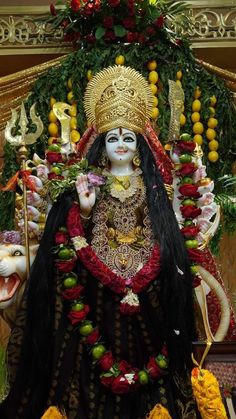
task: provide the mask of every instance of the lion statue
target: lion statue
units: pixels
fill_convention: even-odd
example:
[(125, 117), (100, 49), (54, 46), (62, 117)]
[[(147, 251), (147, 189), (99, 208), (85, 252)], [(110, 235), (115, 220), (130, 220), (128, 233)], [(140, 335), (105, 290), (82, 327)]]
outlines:
[[(19, 307), (25, 286), (26, 278), (26, 257), (25, 246), (17, 243), (4, 243), (0, 245), (0, 311), (2, 316), (10, 327), (14, 326), (17, 311)], [(38, 249), (38, 244), (30, 246), (30, 266), (33, 263)]]

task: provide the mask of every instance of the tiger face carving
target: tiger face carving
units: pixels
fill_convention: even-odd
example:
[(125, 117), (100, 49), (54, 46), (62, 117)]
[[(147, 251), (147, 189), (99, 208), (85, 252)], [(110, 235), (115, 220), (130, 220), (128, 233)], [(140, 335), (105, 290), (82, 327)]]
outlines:
[[(5, 309), (15, 302), (20, 289), (25, 285), (26, 277), (26, 257), (25, 246), (17, 244), (1, 244), (0, 247), (0, 309)], [(30, 265), (32, 265), (36, 255), (39, 246), (38, 244), (30, 246)]]

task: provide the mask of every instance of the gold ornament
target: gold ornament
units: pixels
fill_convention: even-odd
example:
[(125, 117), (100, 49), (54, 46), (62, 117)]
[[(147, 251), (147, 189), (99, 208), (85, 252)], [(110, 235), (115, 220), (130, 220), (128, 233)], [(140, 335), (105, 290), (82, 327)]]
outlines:
[(141, 161), (140, 156), (138, 151), (137, 150), (134, 156), (132, 161), (134, 165), (134, 166), (139, 167), (141, 163)]
[(84, 103), (86, 115), (89, 123), (93, 124), (96, 122), (97, 129), (99, 133), (106, 132), (113, 129), (121, 127), (132, 130), (137, 133), (143, 133), (147, 122), (150, 116), (153, 105), (153, 96), (150, 88), (147, 82), (142, 75), (135, 70), (129, 67), (119, 66), (111, 66), (97, 73), (88, 84), (85, 94)]

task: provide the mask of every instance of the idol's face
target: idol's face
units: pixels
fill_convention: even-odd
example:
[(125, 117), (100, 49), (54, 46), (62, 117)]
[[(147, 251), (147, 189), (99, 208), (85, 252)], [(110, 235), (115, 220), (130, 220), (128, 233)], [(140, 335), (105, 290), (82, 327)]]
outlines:
[(105, 138), (105, 145), (108, 158), (112, 164), (122, 165), (131, 163), (137, 149), (137, 143), (136, 134), (132, 131), (122, 128), (118, 128), (112, 130), (108, 132)]

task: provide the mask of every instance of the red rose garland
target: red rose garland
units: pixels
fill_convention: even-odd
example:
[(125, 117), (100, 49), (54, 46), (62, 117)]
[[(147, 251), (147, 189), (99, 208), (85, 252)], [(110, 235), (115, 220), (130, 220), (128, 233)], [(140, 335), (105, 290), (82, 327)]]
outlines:
[[(101, 384), (108, 388), (115, 394), (124, 394), (135, 390), (141, 385), (145, 385), (153, 380), (157, 380), (167, 373), (168, 364), (166, 347), (164, 346), (161, 353), (156, 358), (152, 357), (147, 361), (147, 366), (140, 370), (130, 365), (124, 360), (117, 362), (113, 356), (112, 352), (107, 350), (105, 346), (100, 342), (100, 333), (98, 328), (94, 327), (91, 321), (86, 319), (90, 309), (89, 305), (85, 304), (82, 299), (84, 288), (78, 281), (77, 275), (69, 269), (74, 267), (77, 259), (73, 253), (72, 246), (69, 235), (73, 233), (77, 234), (81, 232), (79, 225), (80, 221), (78, 210), (78, 206), (73, 206), (68, 216), (67, 224), (71, 226), (70, 234), (63, 227), (55, 236), (55, 240), (56, 246), (53, 250), (57, 258), (61, 256), (64, 260), (55, 259), (55, 267), (58, 271), (61, 277), (63, 290), (62, 297), (69, 303), (71, 308), (68, 314), (68, 318), (73, 326), (78, 327), (78, 330), (84, 341), (89, 347), (93, 360), (96, 361), (102, 372), (100, 375)], [(136, 276), (126, 281), (122, 278), (117, 276), (115, 289), (121, 293), (132, 292), (131, 288), (127, 290), (127, 286), (133, 285), (135, 292), (141, 292), (150, 282), (157, 273), (157, 269), (154, 269), (155, 264), (159, 261), (159, 248), (154, 246), (155, 250), (147, 264), (143, 269), (145, 281), (141, 282), (141, 276)], [(124, 311), (125, 314), (131, 314), (136, 311), (132, 305), (127, 304), (127, 310)], [(109, 287), (110, 283), (108, 280), (104, 281), (105, 276), (99, 278), (103, 284), (105, 281)], [(77, 250), (77, 256), (80, 256), (81, 252)], [(93, 261), (98, 259), (93, 254)], [(107, 270), (105, 274), (108, 275), (110, 270)], [(140, 308), (138, 303), (138, 310)]]

